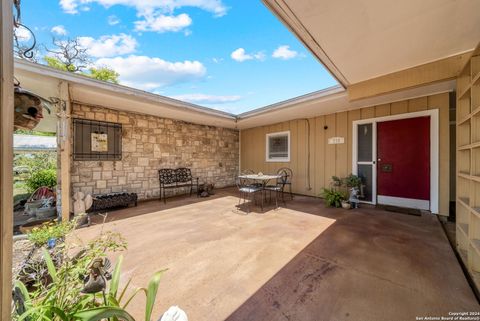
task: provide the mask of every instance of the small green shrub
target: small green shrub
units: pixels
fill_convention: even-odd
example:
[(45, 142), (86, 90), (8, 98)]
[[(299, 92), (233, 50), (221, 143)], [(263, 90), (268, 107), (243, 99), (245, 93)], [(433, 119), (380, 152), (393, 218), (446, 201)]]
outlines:
[(332, 185), (337, 187), (341, 187), (342, 186), (344, 182), (343, 179), (340, 178), (336, 176), (332, 176)]
[(33, 172), (45, 169), (57, 169), (57, 152), (37, 152), (39, 153), (28, 154), (30, 153), (15, 154), (13, 163), (15, 167), (24, 166), (29, 168)]
[(45, 169), (32, 173), (32, 175), (27, 179), (26, 184), (29, 192), (33, 192), (38, 188), (44, 186), (51, 188), (52, 188), (57, 185), (57, 177), (56, 170), (54, 169)]
[(334, 207), (338, 208), (341, 207), (341, 201), (346, 200), (346, 196), (345, 193), (340, 192), (333, 189), (329, 189), (325, 188), (322, 191), (321, 195), (325, 200), (326, 205), (330, 207)]
[(360, 188), (362, 182), (361, 178), (356, 175), (352, 174), (351, 174), (344, 178), (345, 185), (349, 188), (355, 187)]
[(74, 230), (78, 220), (70, 220), (72, 221), (53, 222), (49, 222), (45, 223), (38, 227), (33, 228), (27, 235), (28, 239), (38, 247), (45, 246), (50, 238), (63, 238), (69, 233)]

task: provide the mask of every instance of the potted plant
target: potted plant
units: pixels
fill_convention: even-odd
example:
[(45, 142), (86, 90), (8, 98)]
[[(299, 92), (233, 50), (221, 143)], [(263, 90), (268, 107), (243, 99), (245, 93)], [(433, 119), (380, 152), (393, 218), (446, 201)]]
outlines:
[(346, 185), (347, 189), (356, 188), (358, 189), (359, 193), (358, 197), (361, 198), (365, 197), (364, 196), (364, 188), (365, 186), (362, 181), (362, 178), (356, 175), (352, 174), (350, 174), (350, 175), (344, 178), (344, 184)]
[(360, 188), (362, 182), (361, 178), (356, 175), (352, 174), (351, 174), (344, 178), (345, 184), (348, 188), (350, 188), (355, 187)]
[(332, 186), (337, 187), (341, 187), (344, 183), (342, 179), (337, 176), (332, 176)]
[(349, 201), (347, 200), (342, 200), (341, 203), (342, 208), (345, 209), (351, 209), (351, 205)]
[(342, 206), (342, 201), (346, 201), (346, 196), (344, 192), (341, 192), (336, 190), (332, 188), (333, 189), (324, 188), (322, 191), (321, 195), (325, 200), (326, 205), (329, 207), (334, 207), (338, 208)]

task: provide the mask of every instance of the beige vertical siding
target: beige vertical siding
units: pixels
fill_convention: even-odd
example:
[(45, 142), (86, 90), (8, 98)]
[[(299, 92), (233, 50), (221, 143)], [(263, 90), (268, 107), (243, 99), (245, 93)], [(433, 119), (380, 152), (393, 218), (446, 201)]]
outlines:
[[(310, 184), (307, 176), (308, 130), (307, 119), (297, 119), (277, 124), (249, 129), (241, 131), (242, 144), (241, 149), (241, 169), (250, 169), (267, 173), (272, 173), (282, 167), (289, 167), (294, 171), (293, 188), (295, 193), (307, 195), (318, 196), (322, 188), (329, 186), (332, 175), (345, 176), (352, 172), (352, 122), (355, 120), (372, 118), (431, 109), (439, 109), (439, 116), (440, 146), (439, 150), (440, 170), (440, 214), (448, 216), (450, 183), (449, 170), (449, 93), (436, 95), (344, 112), (326, 115), (308, 119), (310, 126)], [(290, 130), (291, 140), (291, 161), (287, 163), (274, 163), (265, 161), (266, 133)], [(345, 138), (345, 144), (331, 145), (327, 143), (328, 137), (340, 136)]]

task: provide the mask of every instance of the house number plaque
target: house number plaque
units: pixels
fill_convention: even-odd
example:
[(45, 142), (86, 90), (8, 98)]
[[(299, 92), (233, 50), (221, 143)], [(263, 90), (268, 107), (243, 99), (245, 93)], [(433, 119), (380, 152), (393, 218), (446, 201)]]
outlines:
[(328, 144), (344, 144), (345, 140), (344, 137), (330, 137), (332, 138), (328, 138)]

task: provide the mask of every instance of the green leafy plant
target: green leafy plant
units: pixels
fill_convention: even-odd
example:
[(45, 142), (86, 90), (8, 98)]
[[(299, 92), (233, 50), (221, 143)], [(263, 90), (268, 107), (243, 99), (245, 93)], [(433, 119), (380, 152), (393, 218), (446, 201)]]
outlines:
[(352, 174), (351, 174), (344, 178), (344, 184), (349, 188), (355, 187), (360, 188), (362, 182), (361, 178), (356, 175)]
[(323, 188), (321, 195), (325, 200), (326, 205), (330, 207), (334, 207), (338, 208), (341, 207), (341, 202), (346, 199), (346, 194), (343, 192), (338, 191), (334, 189), (331, 189)]
[[(147, 288), (141, 287), (134, 290), (129, 297), (124, 300), (127, 291), (131, 282), (131, 278), (126, 284), (122, 291), (118, 292), (121, 267), (124, 258), (120, 256), (113, 272), (108, 293), (108, 306), (97, 308), (87, 312), (84, 314), (100, 315), (104, 318), (108, 318), (115, 317), (119, 310), (122, 310), (126, 312), (127, 307), (134, 297), (140, 293), (144, 293), (146, 297), (145, 314), (145, 321), (150, 321), (158, 290), (160, 280), (162, 275), (167, 270), (162, 270), (154, 273), (148, 284)], [(96, 317), (88, 320), (93, 321), (100, 320), (102, 319)]]
[(57, 174), (55, 169), (45, 169), (32, 173), (32, 175), (27, 179), (26, 183), (27, 189), (28, 187), (29, 192), (33, 192), (38, 188), (44, 186), (52, 188), (57, 185)]
[(88, 69), (90, 70), (90, 74), (85, 73), (84, 75), (100, 80), (113, 83), (118, 84), (119, 73), (112, 69), (107, 67), (95, 68), (91, 67), (93, 68)]
[(332, 176), (332, 185), (337, 187), (341, 187), (343, 184), (343, 180), (340, 178), (336, 176)]
[(74, 230), (80, 217), (80, 216), (73, 220), (64, 222), (64, 221), (60, 222), (56, 221), (51, 222), (47, 222), (38, 227), (33, 228), (28, 234), (27, 232), (27, 237), (36, 247), (45, 246), (50, 238), (55, 238), (60, 239), (65, 237), (69, 233)]
[[(109, 320), (116, 321), (120, 320), (135, 321), (127, 309), (134, 298), (139, 294), (144, 294), (146, 298), (144, 321), (151, 321), (153, 309), (161, 277), (165, 270), (156, 272), (150, 280), (146, 288), (142, 287), (134, 289), (130, 289), (131, 279), (127, 282), (123, 289), (120, 289), (120, 279), (123, 256), (118, 257), (107, 288), (104, 291), (92, 294), (81, 293), (84, 286), (83, 276), (87, 275), (92, 264), (96, 259), (104, 257), (109, 253), (126, 249), (126, 244), (120, 234), (109, 232), (102, 232), (99, 236), (86, 244), (81, 246), (69, 246), (75, 242), (70, 241), (49, 251), (42, 249), (42, 255), (44, 262), (42, 273), (47, 273), (49, 282), (45, 282), (46, 278), (39, 273), (35, 286), (29, 288), (20, 281), (15, 282), (15, 292), (20, 292), (23, 299), (21, 308), (17, 303), (13, 320), (92, 321)], [(66, 235), (74, 228), (74, 223), (61, 223), (44, 225), (31, 233), (29, 237), (41, 242), (55, 235)], [(79, 251), (73, 255), (74, 249)], [(70, 233), (69, 239), (73, 237)]]
[[(23, 299), (19, 304), (18, 300), (12, 318), (17, 321), (26, 320), (48, 320), (57, 321), (90, 320), (100, 320), (106, 317), (102, 313), (93, 315), (85, 312), (96, 308), (109, 306), (104, 293), (87, 294), (81, 293), (84, 286), (84, 276), (88, 275), (91, 264), (95, 259), (104, 258), (109, 253), (126, 249), (126, 243), (119, 233), (103, 232), (85, 245), (78, 246), (72, 241), (58, 245), (53, 249), (48, 251), (43, 247), (42, 254), (44, 264), (38, 268), (43, 270), (38, 273), (32, 273), (36, 278), (34, 285), (28, 287), (20, 281), (15, 282), (15, 292), (21, 292)], [(133, 320), (128, 314), (117, 307), (112, 306), (113, 310), (109, 313), (121, 320)], [(44, 277), (46, 272), (48, 278)], [(95, 315), (100, 318), (95, 319)]]
[(57, 169), (57, 152), (36, 152), (38, 153), (27, 154), (29, 153), (15, 154), (14, 161), (13, 160), (14, 167), (18, 167), (23, 166), (27, 167), (33, 172), (45, 169)]

